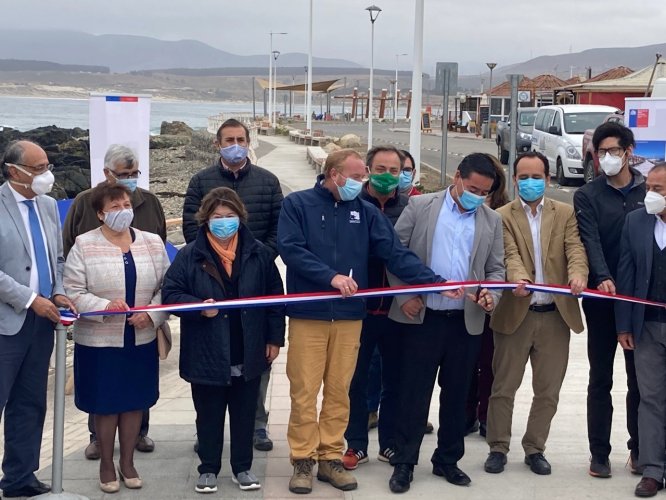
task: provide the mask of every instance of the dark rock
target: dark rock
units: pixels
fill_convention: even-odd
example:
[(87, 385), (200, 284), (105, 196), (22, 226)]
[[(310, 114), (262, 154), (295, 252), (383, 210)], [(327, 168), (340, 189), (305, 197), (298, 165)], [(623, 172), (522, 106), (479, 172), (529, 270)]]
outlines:
[(150, 136), (150, 149), (162, 149), (179, 147), (191, 144), (191, 137), (184, 136), (180, 135), (160, 135), (158, 136)]
[(193, 129), (183, 122), (179, 121), (175, 121), (171, 122), (164, 121), (161, 123), (160, 134), (163, 135), (175, 135), (192, 137)]

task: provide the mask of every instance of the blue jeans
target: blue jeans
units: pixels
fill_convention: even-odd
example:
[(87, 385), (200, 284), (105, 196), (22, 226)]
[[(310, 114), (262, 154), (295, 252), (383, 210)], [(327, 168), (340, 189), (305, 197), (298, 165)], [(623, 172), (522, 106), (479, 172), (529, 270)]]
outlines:
[(348, 447), (367, 452), (368, 444), (368, 378), (369, 368), (374, 351), (378, 348), (381, 358), (382, 367), (381, 376), (381, 411), (379, 417), (378, 429), (380, 449), (393, 446), (395, 418), (397, 405), (397, 387), (399, 379), (400, 325), (390, 319), (385, 315), (369, 315), (364, 319), (361, 334), (361, 340), (355, 372), (351, 383), (349, 395), (350, 401), (350, 412), (349, 421), (345, 434)]

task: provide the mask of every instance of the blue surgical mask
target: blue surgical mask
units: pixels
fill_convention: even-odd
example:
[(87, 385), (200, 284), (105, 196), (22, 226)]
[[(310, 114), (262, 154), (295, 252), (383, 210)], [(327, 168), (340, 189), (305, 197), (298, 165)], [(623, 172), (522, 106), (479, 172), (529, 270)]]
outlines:
[(129, 178), (127, 179), (118, 179), (116, 182), (126, 187), (131, 191), (129, 192), (133, 192), (137, 189), (138, 183), (138, 179), (134, 178)]
[(227, 239), (234, 235), (239, 229), (240, 222), (238, 217), (225, 217), (223, 218), (218, 218), (210, 219), (208, 223), (210, 232), (219, 239)]
[(544, 195), (545, 189), (545, 179), (540, 179), (528, 178), (526, 179), (521, 179), (517, 180), (519, 196), (526, 202), (532, 202), (538, 200)]
[(350, 178), (346, 178), (345, 185), (341, 187), (336, 185), (339, 194), (342, 201), (351, 201), (355, 199), (360, 193), (363, 187), (363, 183)]
[(219, 151), (222, 158), (225, 162), (231, 165), (237, 165), (243, 162), (247, 157), (248, 149), (238, 144), (232, 144), (232, 145), (222, 148), (221, 147)]
[(468, 191), (464, 189), (464, 184), (463, 187), (463, 192), (459, 196), (459, 201), (463, 208), (468, 211), (474, 211), (480, 206), (484, 204), (486, 197), (481, 195), (477, 195)]
[(402, 171), (399, 177), (399, 190), (405, 190), (412, 186), (412, 172), (406, 171)]

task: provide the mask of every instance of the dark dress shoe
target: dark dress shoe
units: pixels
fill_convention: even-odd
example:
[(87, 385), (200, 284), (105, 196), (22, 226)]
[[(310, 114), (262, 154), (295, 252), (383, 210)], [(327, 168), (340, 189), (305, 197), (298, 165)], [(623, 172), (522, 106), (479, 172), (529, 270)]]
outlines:
[(475, 419), (475, 420), (467, 422), (465, 434), (466, 436), (475, 433), (479, 430), (479, 421)]
[(3, 490), (3, 495), (5, 498), (28, 497), (32, 497), (43, 494), (47, 493), (51, 490), (51, 486), (36, 480), (34, 482), (20, 488), (13, 490)]
[(396, 464), (392, 475), (389, 481), (389, 487), (392, 493), (402, 493), (407, 492), (410, 488), (410, 484), (413, 479), (413, 465), (407, 464)]
[(138, 451), (145, 453), (150, 453), (154, 451), (155, 445), (153, 440), (147, 436), (140, 436), (135, 448)]
[(487, 425), (485, 422), (481, 422), (479, 425), (479, 432), (480, 436), (485, 438), (487, 433)]
[(536, 453), (525, 456), (525, 464), (529, 466), (532, 472), (539, 475), (551, 475), (551, 466), (542, 453)]
[(504, 467), (507, 463), (507, 459), (506, 454), (499, 452), (490, 452), (484, 464), (484, 469), (486, 472), (495, 474), (500, 473), (504, 471)]
[(663, 483), (652, 478), (647, 477), (643, 477), (636, 487), (635, 490), (635, 496), (640, 497), (651, 497), (656, 495), (658, 491), (663, 488)]
[(433, 474), (445, 478), (449, 483), (460, 486), (466, 486), (470, 484), (471, 480), (467, 474), (466, 474), (455, 465), (447, 464), (448, 465), (433, 464)]

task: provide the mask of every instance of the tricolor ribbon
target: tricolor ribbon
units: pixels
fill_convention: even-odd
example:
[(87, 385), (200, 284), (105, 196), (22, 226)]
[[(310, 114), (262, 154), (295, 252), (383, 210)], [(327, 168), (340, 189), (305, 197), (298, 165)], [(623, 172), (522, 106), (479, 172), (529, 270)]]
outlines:
[[(319, 292), (250, 297), (205, 303), (201, 302), (164, 305), (151, 305), (131, 308), (127, 311), (119, 310), (105, 310), (86, 312), (75, 315), (64, 310), (61, 315), (61, 322), (69, 324), (81, 317), (116, 315), (125, 315), (143, 312), (162, 312), (173, 313), (216, 309), (221, 310), (239, 308), (262, 307), (300, 303), (317, 302), (343, 299), (342, 295), (337, 291)], [(486, 281), (468, 281), (454, 282), (449, 281), (442, 283), (419, 285), (407, 285), (392, 287), (359, 290), (352, 298), (369, 298), (383, 296), (392, 296), (437, 293), (454, 290), (461, 288), (486, 288), (490, 290), (509, 290), (517, 288), (517, 283)], [(666, 308), (666, 303), (656, 302), (623, 295), (615, 295), (597, 290), (585, 289), (578, 297), (613, 300)], [(535, 292), (565, 295), (573, 295), (569, 286), (538, 284), (526, 284), (526, 289)]]

